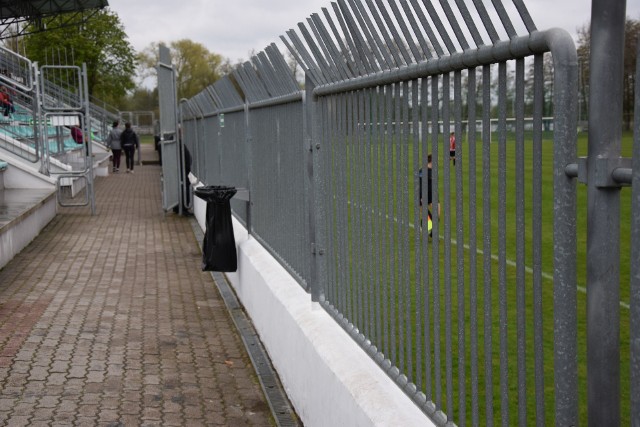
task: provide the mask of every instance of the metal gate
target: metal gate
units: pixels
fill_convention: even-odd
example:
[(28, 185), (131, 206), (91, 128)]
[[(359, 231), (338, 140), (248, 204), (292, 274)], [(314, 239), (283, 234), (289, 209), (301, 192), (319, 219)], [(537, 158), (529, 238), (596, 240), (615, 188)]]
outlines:
[[(95, 200), (92, 141), (90, 105), (89, 100), (86, 63), (81, 66), (46, 65), (39, 67), (39, 105), (38, 134), (42, 135), (44, 159), (43, 165), (47, 175), (51, 174), (57, 177), (57, 199), (59, 204), (66, 207), (79, 206), (90, 206), (92, 215), (96, 212)], [(51, 159), (48, 132), (49, 126), (53, 126), (58, 134), (62, 134), (61, 129), (67, 128), (76, 143), (81, 144), (82, 148), (76, 152), (76, 158), (68, 158), (66, 162), (70, 169), (64, 172), (54, 172), (51, 167)], [(78, 194), (82, 195), (78, 202)]]
[(176, 90), (175, 71), (172, 65), (169, 49), (162, 44), (159, 49), (159, 61), (157, 69), (160, 118), (160, 136), (162, 167), (162, 183), (163, 209), (167, 211), (177, 206), (182, 209), (180, 202), (181, 192), (182, 166), (180, 162), (180, 155), (179, 134), (177, 116), (177, 94)]

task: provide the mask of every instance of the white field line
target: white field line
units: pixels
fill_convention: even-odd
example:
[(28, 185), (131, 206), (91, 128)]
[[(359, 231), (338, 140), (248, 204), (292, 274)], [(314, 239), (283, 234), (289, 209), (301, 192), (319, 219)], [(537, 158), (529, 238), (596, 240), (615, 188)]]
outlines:
[[(553, 282), (553, 275), (550, 274), (543, 271), (541, 271), (541, 277), (550, 281)], [(506, 259), (506, 264), (511, 267), (517, 267), (517, 263), (510, 259)], [(577, 288), (579, 292), (586, 294), (587, 292), (586, 287), (578, 285)], [(620, 306), (626, 309), (630, 309), (629, 304), (622, 301), (620, 301)], [(530, 267), (525, 265), (525, 271), (530, 274), (533, 274), (533, 269)], [(491, 254), (491, 259), (499, 262), (499, 257), (495, 254)], [(484, 251), (478, 247), (475, 252), (480, 255), (484, 255)], [(463, 248), (470, 252), (470, 246), (464, 243)], [(457, 239), (451, 239), (452, 244), (457, 246)], [(409, 224), (410, 228), (415, 228), (414, 224), (410, 221)], [(444, 236), (439, 235), (439, 240), (444, 240)], [(394, 221), (398, 223), (398, 219), (394, 217)]]

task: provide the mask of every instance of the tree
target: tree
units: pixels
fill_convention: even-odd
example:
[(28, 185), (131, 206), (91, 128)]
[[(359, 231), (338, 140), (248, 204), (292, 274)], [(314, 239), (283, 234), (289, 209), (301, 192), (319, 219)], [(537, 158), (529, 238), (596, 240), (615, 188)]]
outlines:
[[(169, 46), (173, 65), (176, 71), (176, 80), (178, 95), (178, 99), (185, 98), (191, 98), (219, 79), (222, 75), (222, 69), (228, 66), (228, 62), (220, 55), (211, 52), (203, 45), (186, 39), (171, 42)], [(160, 43), (153, 43), (138, 56), (140, 66), (139, 75), (144, 79), (155, 75), (158, 62), (159, 47)]]
[[(640, 20), (635, 20), (627, 18), (625, 25), (625, 39), (624, 54), (623, 77), (623, 125), (625, 130), (630, 130), (633, 119), (634, 111), (635, 75), (637, 52), (637, 41), (640, 34)], [(580, 80), (582, 85), (580, 93), (581, 100), (585, 102), (585, 110), (588, 103), (589, 84), (590, 36), (590, 25), (587, 24), (578, 30), (578, 46), (577, 48), (580, 71)]]
[(121, 110), (138, 111), (153, 111), (158, 115), (158, 93), (157, 89), (151, 89), (143, 87), (139, 87), (127, 94), (127, 95), (117, 107)]
[[(70, 27), (41, 32), (25, 36), (25, 43), (27, 55), (32, 61), (36, 61), (41, 64), (60, 65), (80, 65), (86, 63), (88, 75), (88, 85), (90, 94), (106, 102), (116, 104), (126, 93), (134, 87), (135, 61), (135, 51), (129, 42), (123, 26), (117, 14), (106, 7), (96, 13), (82, 24), (78, 21), (78, 25)], [(71, 18), (66, 14), (51, 19), (67, 21)]]

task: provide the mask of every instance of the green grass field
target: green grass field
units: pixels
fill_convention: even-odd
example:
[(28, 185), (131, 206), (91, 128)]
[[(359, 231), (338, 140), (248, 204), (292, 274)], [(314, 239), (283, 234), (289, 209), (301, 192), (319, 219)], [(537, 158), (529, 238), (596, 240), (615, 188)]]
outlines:
[[(505, 207), (506, 232), (504, 236), (506, 264), (498, 263), (500, 245), (498, 189), (498, 146), (495, 135), (491, 146), (490, 201), (491, 230), (483, 235), (483, 182), (482, 151), (479, 136), (476, 157), (476, 188), (477, 240), (475, 274), (471, 276), (470, 226), (469, 147), (462, 140), (462, 164), (450, 167), (451, 185), (447, 191), (443, 183), (443, 157), (440, 151), (438, 191), (441, 208), (437, 241), (417, 232), (419, 220), (414, 196), (414, 174), (421, 161), (414, 161), (421, 151), (409, 141), (378, 151), (362, 144), (335, 156), (344, 155), (362, 165), (337, 173), (333, 190), (346, 185), (344, 200), (338, 199), (331, 216), (347, 232), (347, 236), (333, 236), (345, 241), (333, 260), (344, 269), (346, 257), (351, 260), (347, 273), (334, 272), (336, 286), (328, 291), (329, 298), (340, 296), (345, 303), (340, 309), (414, 382), (459, 425), (463, 410), (467, 424), (471, 424), (472, 405), (471, 346), (473, 333), (477, 330), (478, 344), (477, 371), (479, 425), (485, 425), (486, 410), (492, 410), (495, 424), (502, 423), (501, 367), (507, 366), (508, 425), (518, 425), (518, 409), (523, 407), (529, 423), (537, 420), (534, 387), (537, 378), (544, 379), (544, 410), (546, 423), (554, 426), (553, 319), (553, 144), (548, 133), (542, 143), (542, 301), (541, 310), (544, 357), (544, 373), (534, 371), (534, 344), (533, 263), (532, 199), (533, 165), (530, 137), (524, 148), (524, 249), (524, 282), (518, 286), (516, 263), (516, 155), (512, 134), (506, 143)], [(629, 275), (631, 192), (627, 187), (621, 191), (621, 368), (622, 376), (621, 405), (622, 425), (629, 424)], [(586, 193), (586, 185), (577, 183), (577, 246), (579, 382), (581, 423), (586, 424)], [(520, 343), (525, 345), (526, 383), (526, 404), (519, 401), (517, 348)], [(457, 230), (457, 203), (459, 188), (455, 175), (460, 165), (462, 174), (463, 226), (461, 235)], [(518, 289), (523, 290), (525, 336), (519, 340), (517, 333)], [(622, 156), (631, 157), (632, 134), (624, 134)], [(376, 321), (376, 304), (394, 321), (381, 325)], [(394, 185), (407, 183), (405, 195), (385, 190), (390, 179)], [(587, 135), (579, 134), (578, 156), (586, 155)], [(492, 367), (492, 390), (486, 390), (485, 363)], [(484, 286), (485, 255), (489, 261), (490, 289)], [(477, 303), (477, 325), (472, 329), (471, 300)], [(482, 253), (483, 239), (491, 235), (491, 254)], [(485, 350), (485, 332), (491, 332), (490, 356)], [(411, 345), (411, 351), (400, 347), (398, 335)], [(447, 364), (446, 347), (451, 350), (454, 359)], [(464, 383), (460, 384), (458, 373), (464, 368)], [(505, 343), (507, 352), (500, 354), (500, 342)], [(439, 313), (434, 312), (434, 300), (439, 301)], [(425, 289), (424, 274), (429, 275), (429, 286)], [(445, 245), (445, 235), (450, 235), (451, 245)], [(491, 301), (485, 299), (486, 290), (491, 291)], [(381, 222), (382, 215), (395, 220)], [(472, 299), (471, 283), (477, 286)], [(421, 329), (427, 318), (428, 331)], [(438, 267), (438, 277), (434, 276), (434, 266)], [(446, 232), (445, 219), (451, 222)], [(436, 370), (436, 355), (441, 359)], [(369, 186), (360, 183), (359, 179), (369, 182)], [(461, 238), (466, 245), (457, 247)], [(426, 245), (430, 254), (425, 258)], [(506, 357), (508, 364), (500, 363)]]

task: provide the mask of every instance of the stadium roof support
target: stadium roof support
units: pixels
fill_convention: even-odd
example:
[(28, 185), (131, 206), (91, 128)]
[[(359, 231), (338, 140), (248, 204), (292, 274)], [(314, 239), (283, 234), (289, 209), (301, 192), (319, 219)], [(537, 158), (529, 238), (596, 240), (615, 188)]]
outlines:
[[(0, 0), (0, 40), (21, 35), (25, 35), (57, 28), (62, 28), (69, 25), (77, 25), (77, 16), (82, 17), (82, 22), (89, 18), (99, 10), (109, 5), (107, 0)], [(69, 19), (57, 24), (52, 28), (50, 19), (61, 14), (69, 14)]]

